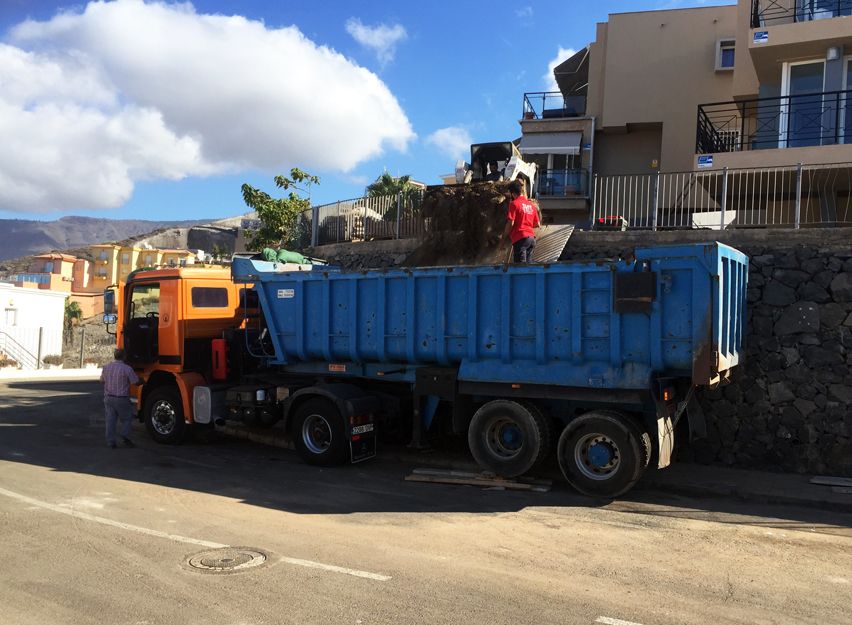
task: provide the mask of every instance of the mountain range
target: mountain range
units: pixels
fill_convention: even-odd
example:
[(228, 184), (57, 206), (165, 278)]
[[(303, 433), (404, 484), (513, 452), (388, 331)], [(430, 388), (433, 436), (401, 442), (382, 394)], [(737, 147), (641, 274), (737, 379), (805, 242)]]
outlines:
[(0, 219), (0, 261), (57, 250), (82, 247), (94, 244), (115, 241), (120, 241), (166, 228), (175, 227), (188, 227), (208, 223), (212, 220), (176, 221), (161, 221), (131, 220), (67, 216), (54, 221), (44, 221), (13, 219)]

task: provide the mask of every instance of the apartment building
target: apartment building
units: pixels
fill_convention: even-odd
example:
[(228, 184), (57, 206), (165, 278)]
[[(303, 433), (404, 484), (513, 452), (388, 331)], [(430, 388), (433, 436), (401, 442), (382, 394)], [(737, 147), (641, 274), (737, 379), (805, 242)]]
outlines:
[[(558, 93), (524, 93), (521, 151), (543, 169), (538, 190), (542, 209), (558, 219), (581, 222), (586, 218), (601, 178), (625, 177), (624, 184), (644, 184), (641, 202), (660, 191), (645, 178), (667, 173), (666, 181), (673, 181), (671, 210), (680, 210), (692, 220), (693, 194), (706, 204), (724, 205), (721, 180), (712, 190), (688, 173), (825, 164), (842, 169), (852, 162), (852, 35), (852, 0), (741, 0), (735, 5), (614, 14), (597, 26), (595, 41), (554, 69)], [(814, 222), (837, 214), (824, 208), (850, 192), (847, 187), (832, 182), (831, 197), (815, 199)], [(785, 194), (795, 182), (795, 171), (783, 181)], [(623, 202), (628, 195), (620, 186), (612, 197)], [(620, 205), (605, 206), (620, 215)]]

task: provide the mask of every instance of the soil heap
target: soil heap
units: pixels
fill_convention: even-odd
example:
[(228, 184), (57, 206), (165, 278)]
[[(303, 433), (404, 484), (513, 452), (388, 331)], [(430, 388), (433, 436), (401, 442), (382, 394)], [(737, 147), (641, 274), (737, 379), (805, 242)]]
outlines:
[(421, 214), (429, 221), (428, 234), (421, 245), (403, 262), (404, 266), (451, 266), (465, 264), (487, 264), (504, 261), (508, 250), (499, 248), (500, 238), (505, 227), (508, 204), (508, 182), (484, 182), (465, 185), (428, 187), (424, 195)]

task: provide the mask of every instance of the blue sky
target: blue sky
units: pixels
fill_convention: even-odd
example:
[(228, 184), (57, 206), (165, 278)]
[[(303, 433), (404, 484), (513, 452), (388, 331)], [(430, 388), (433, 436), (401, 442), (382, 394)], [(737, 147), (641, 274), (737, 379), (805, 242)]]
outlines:
[[(0, 0), (0, 84), (12, 85), (0, 99), (0, 107), (9, 106), (6, 125), (0, 117), (0, 141), (13, 148), (0, 157), (0, 217), (51, 219), (67, 214), (150, 219), (187, 219), (231, 216), (245, 211), (239, 188), (244, 181), (272, 191), (272, 176), (297, 165), (322, 177), (322, 184), (313, 190), (314, 204), (358, 196), (384, 169), (435, 185), (464, 153), (464, 143), (516, 139), (524, 91), (546, 90), (548, 67), (561, 51), (581, 48), (594, 39), (595, 24), (615, 12), (701, 6), (708, 2), (635, 1), (469, 2), (287, 2), (196, 0), (190, 6), (123, 0), (115, 7), (41, 0)], [(207, 19), (208, 15), (242, 16), (245, 20)]]

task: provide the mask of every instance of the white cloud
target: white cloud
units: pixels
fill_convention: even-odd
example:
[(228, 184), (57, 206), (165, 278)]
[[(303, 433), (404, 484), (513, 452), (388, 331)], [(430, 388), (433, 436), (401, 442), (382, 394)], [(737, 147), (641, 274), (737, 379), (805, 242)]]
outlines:
[(465, 158), (470, 152), (470, 146), (473, 142), (472, 138), (468, 130), (458, 125), (439, 129), (430, 134), (426, 139), (426, 143), (437, 148), (451, 158), (456, 159)]
[(395, 97), (376, 75), (326, 47), (316, 45), (294, 27), (274, 29), (244, 18), (197, 14), (191, 4), (168, 4), (138, 0), (91, 2), (79, 13), (62, 13), (47, 22), (25, 21), (11, 30), (7, 43), (0, 46), (0, 209), (31, 212), (116, 207), (130, 199), (135, 181), (180, 178), (257, 169), (277, 173), (295, 165), (311, 171), (347, 171), (389, 149), (404, 150), (415, 135), (407, 118)]
[(527, 19), (532, 18), (533, 14), (533, 6), (524, 6), (514, 11), (517, 18), (523, 19)]
[(358, 43), (374, 52), (381, 65), (385, 65), (394, 59), (397, 45), (407, 38), (407, 33), (403, 25), (397, 24), (390, 26), (383, 24), (371, 27), (363, 24), (358, 18), (351, 18), (345, 23), (346, 30)]
[(565, 49), (560, 46), (556, 55), (549, 63), (547, 72), (543, 77), (546, 86), (545, 91), (558, 91), (559, 89), (553, 74), (555, 67), (574, 55), (577, 51), (572, 48)]

